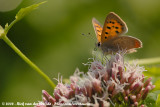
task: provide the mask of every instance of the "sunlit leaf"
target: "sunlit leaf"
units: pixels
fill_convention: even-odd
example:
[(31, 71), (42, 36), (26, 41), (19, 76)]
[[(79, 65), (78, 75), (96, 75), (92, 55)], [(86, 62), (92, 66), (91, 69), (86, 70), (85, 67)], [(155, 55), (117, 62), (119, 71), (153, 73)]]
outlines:
[(46, 2), (42, 2), (40, 3), (29, 6), (25, 8), (21, 8), (18, 13), (17, 13), (15, 17), (16, 19), (15, 20), (11, 22), (11, 23), (8, 27), (8, 24), (6, 24), (5, 29), (5, 33), (7, 34), (9, 30), (14, 24), (20, 20), (29, 13), (38, 7), (40, 7), (38, 6), (42, 4)]
[(25, 8), (20, 9), (20, 11), (16, 14), (15, 18), (17, 19), (15, 20), (20, 20), (21, 19), (26, 15), (38, 7), (40, 7), (38, 6), (42, 4), (46, 2), (43, 2), (29, 6)]

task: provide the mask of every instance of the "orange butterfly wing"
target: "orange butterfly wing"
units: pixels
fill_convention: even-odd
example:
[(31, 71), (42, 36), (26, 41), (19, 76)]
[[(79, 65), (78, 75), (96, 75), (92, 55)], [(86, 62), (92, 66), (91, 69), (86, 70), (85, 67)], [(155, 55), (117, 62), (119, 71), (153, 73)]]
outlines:
[(110, 12), (107, 16), (104, 24), (101, 36), (101, 41), (100, 39), (101, 43), (102, 44), (112, 38), (116, 37), (125, 33), (127, 33), (128, 29), (126, 24), (118, 15), (113, 12)]
[(95, 31), (98, 43), (101, 43), (101, 39), (102, 29), (102, 25), (94, 18), (93, 17), (92, 22), (93, 26)]

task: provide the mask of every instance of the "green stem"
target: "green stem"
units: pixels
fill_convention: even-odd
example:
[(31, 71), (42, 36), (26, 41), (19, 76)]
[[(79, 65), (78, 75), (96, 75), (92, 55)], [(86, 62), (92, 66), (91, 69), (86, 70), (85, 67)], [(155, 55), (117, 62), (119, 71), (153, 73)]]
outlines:
[(7, 34), (10, 29), (18, 20), (13, 20), (15, 21), (12, 21), (10, 25), (5, 29), (5, 34)]
[(13, 44), (9, 39), (7, 36), (3, 36), (2, 38), (15, 52), (29, 65), (38, 73), (51, 85), (51, 87), (55, 88), (55, 85), (47, 75), (38, 67), (29, 59)]
[(160, 57), (157, 57), (153, 58), (148, 58), (142, 59), (138, 59), (138, 64), (145, 65), (149, 64), (153, 64), (160, 63)]

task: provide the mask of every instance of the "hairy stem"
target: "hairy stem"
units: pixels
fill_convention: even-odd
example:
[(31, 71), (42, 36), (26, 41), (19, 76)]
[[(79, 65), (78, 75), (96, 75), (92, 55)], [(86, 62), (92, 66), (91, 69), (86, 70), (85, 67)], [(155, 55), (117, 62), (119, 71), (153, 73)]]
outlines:
[(29, 65), (39, 74), (49, 83), (51, 87), (55, 88), (55, 85), (49, 77), (38, 67), (29, 59), (13, 44), (9, 39), (7, 36), (3, 36), (2, 38), (15, 52)]

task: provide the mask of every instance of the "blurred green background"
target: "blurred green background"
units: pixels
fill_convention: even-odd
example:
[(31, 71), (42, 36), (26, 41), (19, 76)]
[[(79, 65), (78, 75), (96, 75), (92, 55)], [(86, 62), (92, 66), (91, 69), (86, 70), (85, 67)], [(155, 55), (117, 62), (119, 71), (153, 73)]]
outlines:
[[(160, 56), (160, 0), (92, 0), (47, 0), (49, 1), (42, 5), (13, 26), (9, 32), (8, 36), (19, 49), (34, 62), (51, 78), (57, 78), (59, 73), (65, 78), (69, 78), (77, 67), (82, 71), (87, 71), (87, 67), (82, 64), (87, 62), (88, 58), (92, 58), (92, 50), (94, 49), (96, 40), (94, 30), (91, 22), (93, 16), (103, 24), (107, 14), (112, 11), (118, 14), (127, 24), (129, 30), (127, 34), (139, 38), (143, 43), (143, 48), (139, 49), (138, 48), (138, 52), (126, 56), (131, 59), (136, 58), (145, 58), (156, 57)], [(53, 93), (52, 89), (45, 80), (41, 77), (22, 60), (4, 41), (0, 40), (0, 102), (36, 102), (41, 100), (41, 90), (44, 89), (51, 93)], [(38, 3), (44, 0), (0, 0), (0, 25), (4, 26), (7, 22), (9, 23), (14, 20), (16, 14), (20, 8), (28, 6), (35, 3)], [(86, 34), (91, 33), (92, 36), (88, 37), (82, 35), (82, 33)], [(159, 65), (156, 66), (160, 67)]]

